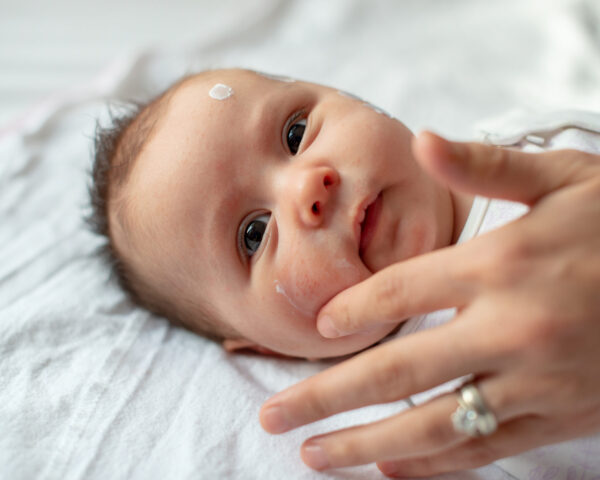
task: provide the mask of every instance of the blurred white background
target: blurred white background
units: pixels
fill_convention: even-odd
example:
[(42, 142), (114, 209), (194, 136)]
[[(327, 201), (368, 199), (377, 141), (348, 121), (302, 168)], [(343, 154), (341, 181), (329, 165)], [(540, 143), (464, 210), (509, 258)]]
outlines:
[(109, 64), (121, 55), (151, 47), (170, 48), (182, 48), (226, 28), (230, 10), (235, 11), (237, 1), (219, 1), (219, 8), (213, 8), (211, 2), (189, 0), (161, 1), (120, 1), (116, 0), (90, 1), (62, 0), (0, 0), (0, 118), (0, 125), (57, 91), (72, 88), (90, 81)]
[[(152, 48), (175, 53), (189, 52), (188, 69), (210, 66), (248, 66), (339, 85), (391, 110), (397, 105), (403, 110), (392, 112), (411, 126), (434, 125), (451, 134), (464, 134), (470, 124), (514, 107), (600, 109), (600, 3), (596, 0), (508, 0), (483, 2), (478, 0), (344, 1), (295, 1), (259, 0), (254, 2), (174, 0), (168, 2), (107, 0), (100, 2), (65, 0), (0, 0), (0, 128), (53, 94), (85, 85), (119, 57)], [(395, 91), (393, 98), (381, 93)]]

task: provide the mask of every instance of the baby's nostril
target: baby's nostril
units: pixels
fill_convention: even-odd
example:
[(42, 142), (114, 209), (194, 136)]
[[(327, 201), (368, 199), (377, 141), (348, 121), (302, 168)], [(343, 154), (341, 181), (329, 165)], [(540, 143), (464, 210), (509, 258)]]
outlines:
[(312, 206), (312, 212), (317, 215), (319, 214), (320, 208), (319, 202), (315, 202)]
[(333, 183), (330, 177), (329, 176), (325, 176), (323, 182), (325, 187), (329, 186)]

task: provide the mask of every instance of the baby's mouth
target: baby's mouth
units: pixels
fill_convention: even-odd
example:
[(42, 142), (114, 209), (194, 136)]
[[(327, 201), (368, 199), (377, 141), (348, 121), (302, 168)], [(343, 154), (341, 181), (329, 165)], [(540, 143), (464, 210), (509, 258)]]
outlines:
[(370, 244), (376, 231), (376, 229), (382, 205), (382, 194), (380, 192), (374, 201), (368, 205), (365, 211), (365, 216), (360, 225), (361, 228), (359, 250), (359, 254), (363, 259), (365, 252)]

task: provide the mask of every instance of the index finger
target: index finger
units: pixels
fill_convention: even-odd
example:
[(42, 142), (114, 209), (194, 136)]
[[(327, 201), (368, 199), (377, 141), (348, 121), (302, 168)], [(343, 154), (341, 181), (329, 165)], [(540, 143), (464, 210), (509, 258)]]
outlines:
[(533, 205), (543, 197), (555, 191), (588, 178), (589, 168), (598, 169), (598, 155), (575, 150), (556, 150), (537, 153), (527, 153), (516, 149), (473, 142), (451, 142), (430, 132), (422, 132), (413, 139), (413, 151), (416, 159), (433, 177), (446, 184), (453, 190), (495, 198), (507, 199)]
[[(391, 402), (405, 398), (412, 394), (430, 389), (449, 380), (474, 372), (479, 372), (490, 368), (493, 357), (491, 350), (473, 341), (468, 322), (452, 322), (442, 326), (407, 336), (366, 351), (297, 384), (277, 394), (264, 404), (260, 412), (260, 420), (264, 429), (271, 433), (281, 433), (305, 424), (345, 411), (373, 404)], [(446, 348), (449, 343), (453, 348)]]
[(317, 321), (317, 329), (325, 338), (333, 338), (367, 330), (378, 324), (397, 323), (411, 316), (446, 308), (463, 306), (473, 297), (476, 284), (471, 281), (466, 273), (469, 265), (473, 265), (473, 258), (479, 242), (472, 241), (466, 253), (463, 245), (438, 250), (391, 265), (373, 275), (364, 281), (341, 292), (326, 304), (319, 313)]

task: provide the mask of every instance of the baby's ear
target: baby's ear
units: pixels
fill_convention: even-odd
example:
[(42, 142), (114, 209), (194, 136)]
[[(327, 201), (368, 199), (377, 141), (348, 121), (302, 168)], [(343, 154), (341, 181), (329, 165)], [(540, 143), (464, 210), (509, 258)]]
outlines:
[(225, 339), (222, 343), (223, 348), (228, 352), (233, 353), (242, 350), (250, 350), (263, 355), (271, 355), (275, 356), (284, 357), (284, 355), (257, 344), (249, 340), (243, 339)]

